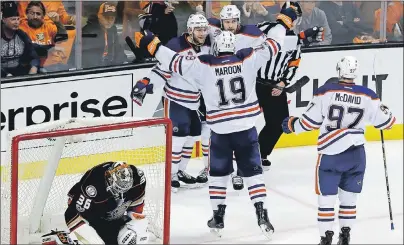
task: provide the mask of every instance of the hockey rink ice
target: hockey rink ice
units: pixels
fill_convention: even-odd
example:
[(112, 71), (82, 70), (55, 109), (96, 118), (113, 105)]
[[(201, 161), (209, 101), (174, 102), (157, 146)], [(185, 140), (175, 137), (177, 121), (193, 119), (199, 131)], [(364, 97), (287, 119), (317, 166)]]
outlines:
[[(317, 227), (317, 196), (314, 191), (314, 178), (317, 153), (315, 146), (284, 148), (274, 150), (271, 157), (272, 165), (270, 171), (264, 172), (267, 190), (267, 200), (266, 204), (270, 220), (275, 229), (272, 241), (267, 240), (261, 233), (256, 222), (255, 210), (252, 205), (245, 187), (242, 191), (235, 191), (229, 183), (227, 191), (225, 226), (221, 239), (211, 234), (206, 224), (212, 213), (207, 186), (199, 189), (180, 189), (178, 193), (172, 193), (171, 222), (171, 244), (181, 243), (228, 244), (232, 243), (293, 244), (318, 244), (320, 240)], [(386, 141), (386, 154), (395, 229), (391, 232), (381, 143), (379, 142), (370, 142), (365, 145), (367, 154), (367, 166), (362, 194), (358, 197), (356, 223), (351, 232), (351, 244), (403, 244), (403, 140)], [(188, 172), (196, 176), (203, 165), (202, 160), (191, 160), (188, 166)], [(335, 219), (333, 244), (337, 244), (338, 236), (338, 217)]]

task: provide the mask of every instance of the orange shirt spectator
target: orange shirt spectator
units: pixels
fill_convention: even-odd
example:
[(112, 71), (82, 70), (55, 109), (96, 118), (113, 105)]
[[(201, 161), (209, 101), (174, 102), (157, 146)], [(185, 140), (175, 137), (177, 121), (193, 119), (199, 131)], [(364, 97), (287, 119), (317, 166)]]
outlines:
[(33, 1), (28, 5), (26, 13), (28, 18), (22, 18), (20, 25), (20, 29), (24, 31), (28, 35), (35, 47), (35, 49), (40, 57), (42, 67), (45, 62), (48, 55), (48, 50), (53, 47), (55, 44), (54, 40), (58, 31), (57, 26), (53, 22), (44, 20), (45, 15), (45, 11), (44, 6), (41, 2)]
[[(54, 15), (55, 12), (59, 17), (61, 23), (65, 25), (75, 25), (75, 16), (70, 16), (66, 11), (62, 2), (62, 0), (59, 0), (55, 1), (42, 1), (42, 2), (45, 7), (46, 13), (49, 14)], [(30, 1), (18, 1), (18, 9), (19, 13), (22, 18), (26, 17), (26, 9)], [(46, 15), (45, 20), (47, 21), (50, 19)]]
[[(387, 33), (392, 33), (395, 24), (400, 22), (400, 20), (403, 16), (403, 2), (401, 1), (392, 1), (394, 2), (390, 2), (387, 8), (387, 18), (386, 29)], [(380, 31), (380, 27), (381, 9), (378, 9), (375, 13), (374, 31), (378, 32)]]
[(211, 4), (211, 11), (212, 17), (220, 18), (220, 12), (223, 7), (231, 4), (231, 1), (212, 1)]

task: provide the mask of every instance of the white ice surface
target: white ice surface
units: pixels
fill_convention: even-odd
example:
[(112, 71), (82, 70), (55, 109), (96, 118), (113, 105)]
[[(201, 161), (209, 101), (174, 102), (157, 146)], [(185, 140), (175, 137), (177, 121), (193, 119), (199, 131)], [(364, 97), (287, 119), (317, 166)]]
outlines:
[[(256, 223), (255, 212), (247, 193), (246, 188), (239, 192), (233, 190), (229, 183), (225, 224), (222, 237), (218, 238), (212, 235), (207, 227), (206, 223), (212, 214), (207, 186), (200, 189), (182, 189), (177, 193), (172, 195), (171, 220), (171, 244), (184, 243), (190, 244), (239, 243), (302, 244), (318, 244), (319, 240), (317, 225), (317, 196), (314, 191), (314, 178), (317, 153), (315, 146), (275, 149), (271, 157), (272, 165), (271, 170), (265, 173), (265, 180), (267, 188), (267, 204), (270, 220), (276, 229), (272, 241), (268, 241), (261, 233)], [(365, 176), (363, 192), (359, 197), (357, 205), (357, 220), (351, 234), (351, 244), (403, 244), (403, 141), (387, 141), (386, 146), (387, 162), (395, 230), (390, 231), (389, 213), (386, 190), (381, 143), (377, 142), (366, 143), (367, 167)], [(202, 160), (191, 160), (188, 166), (188, 172), (196, 176), (203, 165)], [(333, 231), (338, 234), (338, 218)], [(334, 244), (336, 244), (338, 235), (334, 235)]]

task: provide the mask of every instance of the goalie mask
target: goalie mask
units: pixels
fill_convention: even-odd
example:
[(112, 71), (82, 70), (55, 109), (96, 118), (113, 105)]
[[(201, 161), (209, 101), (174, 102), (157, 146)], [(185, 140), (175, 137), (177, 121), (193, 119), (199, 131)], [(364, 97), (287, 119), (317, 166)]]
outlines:
[(115, 162), (112, 167), (112, 168), (106, 171), (106, 179), (107, 191), (110, 191), (113, 195), (117, 195), (122, 194), (126, 192), (131, 188), (132, 188), (134, 179), (133, 178), (133, 172), (131, 168), (124, 162)]

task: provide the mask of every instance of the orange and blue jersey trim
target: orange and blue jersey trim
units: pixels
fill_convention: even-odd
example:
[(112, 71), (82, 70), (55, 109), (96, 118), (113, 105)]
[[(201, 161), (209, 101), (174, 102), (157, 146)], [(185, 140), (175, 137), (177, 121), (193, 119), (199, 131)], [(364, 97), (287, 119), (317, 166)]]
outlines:
[(320, 128), (322, 124), (322, 122), (318, 122), (312, 119), (306, 115), (304, 114), (302, 114), (302, 116), (299, 121), (298, 119), (300, 125), (304, 130), (309, 131)]
[(177, 102), (190, 103), (199, 103), (200, 97), (201, 95), (199, 91), (193, 91), (181, 89), (172, 86), (167, 83), (166, 82), (164, 89), (166, 95), (169, 99)]
[(374, 127), (378, 129), (386, 129), (392, 127), (393, 124), (395, 123), (396, 119), (394, 116), (390, 115), (389, 119), (385, 122), (375, 126)]
[(228, 121), (241, 119), (245, 118), (254, 117), (260, 115), (261, 111), (259, 106), (258, 101), (256, 101), (251, 103), (240, 106), (235, 107), (226, 109), (216, 110), (207, 111), (206, 120), (209, 125), (220, 123)]
[(318, 151), (324, 150), (324, 149), (333, 144), (344, 137), (349, 134), (360, 134), (364, 135), (364, 130), (350, 129), (345, 128), (343, 129), (336, 130), (320, 135), (318, 139), (318, 143), (317, 145)]

